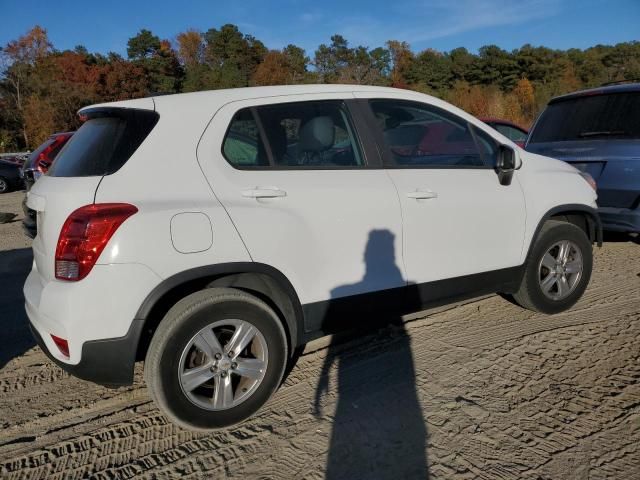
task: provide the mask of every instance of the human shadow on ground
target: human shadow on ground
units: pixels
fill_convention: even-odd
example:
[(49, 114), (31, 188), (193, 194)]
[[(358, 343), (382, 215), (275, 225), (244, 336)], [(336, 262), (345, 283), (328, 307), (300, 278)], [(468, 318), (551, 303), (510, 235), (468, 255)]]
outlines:
[[(429, 478), (426, 453), (427, 431), (418, 397), (415, 372), (409, 336), (400, 317), (386, 318), (384, 323), (393, 325), (390, 329), (394, 337), (383, 343), (383, 350), (359, 348), (357, 353), (335, 341), (330, 345), (316, 390), (315, 411), (317, 416), (332, 415), (330, 411), (322, 411), (323, 398), (329, 391), (330, 374), (335, 363), (337, 370), (337, 403), (332, 419), (332, 428), (326, 470), (326, 479), (357, 479), (362, 478), (391, 479), (408, 478), (422, 479)], [(384, 278), (387, 284), (402, 284), (404, 280), (396, 261), (394, 246), (394, 236), (389, 230), (375, 230), (370, 232), (364, 256), (365, 274), (361, 282), (334, 288), (331, 293), (331, 299), (341, 298), (353, 292), (362, 291), (361, 285), (369, 286)], [(335, 312), (329, 304), (325, 317), (330, 324)], [(419, 299), (408, 299), (409, 304), (420, 304)], [(357, 325), (370, 322), (354, 318)], [(379, 319), (371, 318), (371, 323), (379, 324)]]
[(28, 321), (24, 307), (23, 286), (32, 266), (32, 248), (22, 248), (0, 252), (0, 369), (4, 367), (10, 360), (21, 355), (36, 345), (28, 326)]

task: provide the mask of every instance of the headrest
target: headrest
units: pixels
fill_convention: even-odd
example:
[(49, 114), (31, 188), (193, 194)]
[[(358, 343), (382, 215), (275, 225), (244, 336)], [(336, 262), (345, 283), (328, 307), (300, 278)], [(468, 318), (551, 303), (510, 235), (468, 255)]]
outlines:
[(328, 116), (318, 116), (307, 121), (301, 128), (299, 133), (300, 149), (307, 152), (316, 152), (326, 150), (332, 147), (334, 143), (335, 132), (333, 120)]

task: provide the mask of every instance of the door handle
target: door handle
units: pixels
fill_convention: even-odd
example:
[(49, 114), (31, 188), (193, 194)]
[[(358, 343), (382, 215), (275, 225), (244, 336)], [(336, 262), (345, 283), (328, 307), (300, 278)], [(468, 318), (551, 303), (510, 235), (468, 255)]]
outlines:
[(417, 199), (431, 199), (439, 197), (437, 196), (439, 195), (435, 192), (426, 190), (424, 191), (415, 190), (417, 191), (410, 192), (406, 193), (408, 198)]
[(274, 187), (267, 187), (263, 188), (257, 187), (255, 189), (251, 189), (245, 190), (241, 192), (243, 197), (250, 198), (267, 198), (284, 197), (288, 194), (284, 191)]

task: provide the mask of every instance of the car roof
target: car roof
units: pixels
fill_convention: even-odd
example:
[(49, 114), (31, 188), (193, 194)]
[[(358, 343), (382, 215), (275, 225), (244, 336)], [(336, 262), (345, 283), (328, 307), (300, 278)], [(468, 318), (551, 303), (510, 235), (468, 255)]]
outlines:
[(210, 105), (214, 103), (223, 104), (235, 101), (281, 96), (312, 94), (334, 94), (358, 92), (371, 92), (390, 93), (417, 94), (418, 92), (387, 87), (341, 84), (303, 84), (301, 85), (292, 85), (245, 87), (163, 95), (91, 105), (80, 109), (79, 114), (88, 109), (116, 107), (131, 108), (153, 109), (161, 104), (189, 104), (196, 107), (206, 104)]
[(625, 84), (621, 84), (604, 86), (588, 89), (578, 91), (556, 97), (550, 100), (549, 104), (572, 99), (589, 96), (608, 94), (636, 92), (640, 92), (640, 83), (629, 83)]

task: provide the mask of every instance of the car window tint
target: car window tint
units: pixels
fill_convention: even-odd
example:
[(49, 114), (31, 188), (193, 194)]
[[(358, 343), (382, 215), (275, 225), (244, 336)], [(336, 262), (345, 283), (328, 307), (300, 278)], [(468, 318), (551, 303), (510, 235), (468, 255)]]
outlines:
[(482, 159), (485, 165), (493, 167), (495, 166), (499, 150), (499, 143), (491, 136), (476, 126), (471, 126), (479, 149), (482, 156)]
[(523, 132), (513, 127), (506, 125), (501, 124), (497, 124), (495, 129), (511, 140), (515, 142), (521, 141), (525, 141), (527, 135)]
[(259, 118), (270, 148), (274, 168), (358, 167), (364, 164), (346, 108), (342, 101), (314, 101), (263, 106), (256, 109)]
[(237, 167), (253, 167), (268, 166), (269, 162), (267, 154), (259, 134), (259, 130), (255, 117), (250, 109), (243, 109), (236, 113), (232, 120), (224, 140), (223, 147), (223, 152), (225, 157), (230, 164)]
[(640, 139), (640, 91), (630, 93), (616, 93), (577, 97), (550, 103), (537, 122), (528, 143), (604, 139), (610, 140), (623, 139)]
[(138, 148), (157, 123), (159, 117), (157, 113), (151, 111), (131, 109), (107, 109), (88, 113), (88, 119), (69, 140), (61, 151), (46, 174), (55, 177), (74, 177), (108, 175), (120, 169)]
[(389, 100), (375, 100), (370, 102), (372, 110), (383, 132), (383, 138), (392, 155), (392, 160), (396, 166), (435, 167), (445, 168), (466, 167), (480, 167), (485, 165), (476, 145), (467, 122), (441, 109), (420, 103)]

